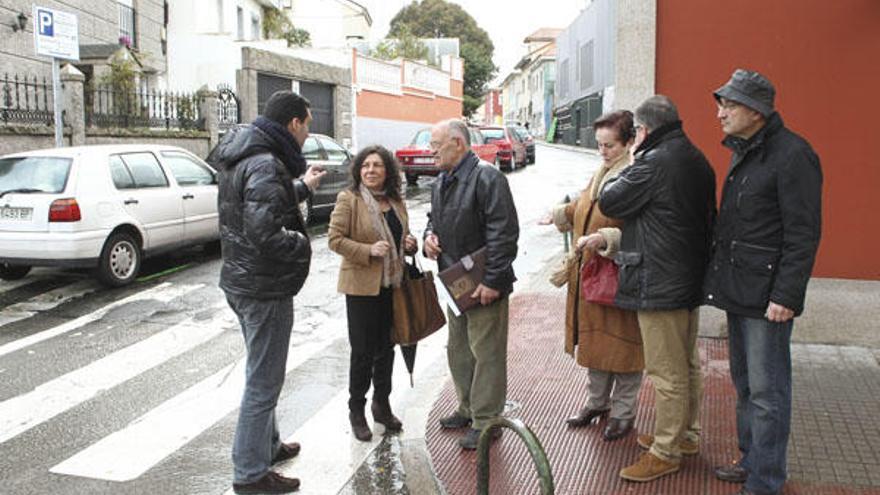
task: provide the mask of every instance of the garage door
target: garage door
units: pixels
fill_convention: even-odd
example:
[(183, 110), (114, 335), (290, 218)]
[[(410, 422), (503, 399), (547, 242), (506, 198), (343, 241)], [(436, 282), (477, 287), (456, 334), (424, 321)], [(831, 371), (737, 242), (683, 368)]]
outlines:
[(257, 78), (258, 106), (258, 114), (262, 116), (266, 103), (272, 94), (280, 90), (292, 90), (292, 80), (288, 78), (280, 77), (266, 74), (258, 73)]
[(323, 134), (334, 137), (333, 106), (333, 86), (328, 84), (304, 82), (299, 82), (300, 94), (308, 99), (311, 105), (311, 110), (313, 121), (310, 126), (310, 132)]

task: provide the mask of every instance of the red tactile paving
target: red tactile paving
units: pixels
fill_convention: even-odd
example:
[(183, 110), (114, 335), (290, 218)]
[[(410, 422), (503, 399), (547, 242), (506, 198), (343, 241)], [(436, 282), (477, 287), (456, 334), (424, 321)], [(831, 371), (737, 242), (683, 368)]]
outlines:
[[(703, 441), (700, 455), (684, 458), (680, 472), (649, 483), (631, 483), (618, 478), (619, 469), (635, 461), (641, 451), (635, 440), (635, 432), (616, 442), (604, 442), (600, 436), (605, 421), (587, 428), (568, 429), (563, 420), (582, 407), (586, 398), (587, 374), (563, 350), (564, 300), (562, 294), (528, 294), (515, 298), (511, 304), (508, 367), (508, 399), (522, 406), (509, 415), (521, 418), (540, 439), (552, 467), (557, 494), (611, 494), (644, 495), (670, 494), (695, 495), (734, 494), (740, 486), (717, 481), (712, 474), (713, 467), (737, 458), (734, 415), (734, 394), (728, 373), (726, 341), (701, 339), (699, 344), (704, 376), (704, 395), (702, 413)], [(476, 453), (461, 451), (456, 442), (461, 432), (440, 430), (437, 420), (453, 411), (457, 404), (451, 382), (447, 384), (431, 411), (426, 437), (428, 448), (437, 474), (450, 495), (473, 494), (476, 488)], [(512, 431), (505, 431), (504, 437), (491, 448), (490, 494), (540, 494), (536, 471), (523, 444)], [(880, 495), (880, 490), (853, 487), (823, 486), (790, 480), (784, 491), (784, 495)], [(636, 431), (650, 432), (653, 422), (654, 390), (647, 379), (641, 389)]]

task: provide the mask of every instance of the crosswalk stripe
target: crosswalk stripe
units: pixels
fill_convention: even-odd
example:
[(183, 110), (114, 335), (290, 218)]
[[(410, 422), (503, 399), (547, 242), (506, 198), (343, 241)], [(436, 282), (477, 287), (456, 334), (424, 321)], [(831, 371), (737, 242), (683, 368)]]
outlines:
[(0, 311), (0, 326), (28, 318), (34, 315), (38, 312), (49, 310), (73, 299), (78, 298), (96, 291), (100, 286), (95, 280), (83, 280), (78, 282), (40, 294), (26, 301), (14, 304), (7, 307)]
[(0, 402), (0, 444), (65, 411), (92, 398), (98, 394), (130, 379), (214, 337), (223, 331), (223, 327), (210, 321), (195, 324), (190, 320), (171, 327), (142, 341), (127, 347), (83, 367), (38, 386), (31, 392)]
[[(133, 421), (129, 426), (106, 437), (50, 469), (52, 473), (115, 481), (128, 481), (137, 478), (227, 415), (238, 407), (244, 385), (244, 358), (235, 362)], [(324, 338), (300, 344), (291, 345), (286, 366), (287, 373), (333, 344), (332, 332), (323, 332)]]
[(205, 284), (183, 285), (173, 285), (169, 281), (152, 288), (113, 302), (93, 312), (52, 328), (16, 340), (0, 346), (0, 356), (11, 353), (70, 331), (102, 318), (110, 311), (116, 308), (132, 302), (153, 299), (162, 302), (168, 302), (178, 297), (203, 287)]

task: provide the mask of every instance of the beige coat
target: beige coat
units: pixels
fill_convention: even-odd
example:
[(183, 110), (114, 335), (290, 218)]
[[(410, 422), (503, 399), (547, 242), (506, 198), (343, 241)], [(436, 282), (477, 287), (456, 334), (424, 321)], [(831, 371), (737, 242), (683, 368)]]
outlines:
[[(350, 295), (379, 295), (383, 268), (382, 258), (370, 257), (370, 246), (381, 239), (379, 234), (375, 232), (367, 205), (358, 193), (345, 189), (338, 194), (336, 203), (330, 218), (329, 231), (329, 248), (342, 256), (338, 284), (338, 292)], [(403, 227), (403, 239), (409, 234), (407, 207), (403, 202), (389, 199), (401, 213), (400, 223)]]
[[(565, 338), (565, 351), (575, 356), (578, 364), (585, 367), (612, 372), (624, 373), (641, 371), (644, 367), (642, 344), (636, 313), (615, 307), (583, 302), (580, 285), (580, 269), (592, 254), (585, 250), (580, 262), (568, 273)], [(560, 207), (554, 214), (554, 221), (560, 230), (572, 230), (574, 242), (581, 236), (598, 232), (602, 234), (609, 246), (602, 254), (611, 254), (619, 243), (621, 222), (604, 217), (597, 203), (589, 214), (591, 204), (597, 201), (601, 186), (610, 178), (617, 175), (626, 165), (629, 157), (625, 155), (618, 161), (600, 169), (593, 177), (578, 199)]]

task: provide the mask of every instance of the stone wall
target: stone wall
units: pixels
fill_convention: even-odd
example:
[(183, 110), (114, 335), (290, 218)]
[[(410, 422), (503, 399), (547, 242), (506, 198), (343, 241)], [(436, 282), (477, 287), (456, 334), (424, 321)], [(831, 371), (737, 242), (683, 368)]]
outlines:
[(237, 72), (237, 87), (241, 105), (242, 122), (250, 122), (257, 117), (258, 100), (257, 85), (257, 74), (262, 73), (288, 78), (298, 81), (315, 82), (333, 85), (334, 111), (334, 129), (335, 137), (338, 142), (352, 142), (352, 94), (351, 85), (352, 77), (350, 69), (323, 64), (286, 55), (249, 47), (242, 47), (242, 69)]
[[(0, 45), (0, 74), (9, 73), (27, 74), (28, 76), (51, 77), (51, 59), (35, 55), (32, 12), (34, 2), (30, 0), (3, 0), (0, 4), (0, 37), (3, 41)], [(114, 0), (67, 0), (63, 2), (50, 1), (38, 2), (39, 5), (74, 14), (78, 17), (79, 39), (80, 45), (100, 44), (117, 44), (119, 40), (118, 2)], [(139, 55), (147, 65), (162, 73), (166, 72), (166, 61), (161, 46), (160, 33), (163, 26), (163, 0), (133, 0), (136, 15)], [(24, 13), (29, 17), (24, 31), (12, 31), (11, 22), (20, 13)]]
[[(144, 129), (86, 129), (85, 144), (89, 145), (110, 144), (161, 144), (181, 147), (202, 158), (206, 157), (211, 148), (211, 142), (209, 134), (204, 131), (152, 131)], [(50, 149), (55, 147), (53, 127), (44, 126), (0, 126), (0, 156), (8, 154), (39, 149)], [(65, 129), (64, 141), (66, 146), (71, 146), (71, 136), (70, 129)]]

